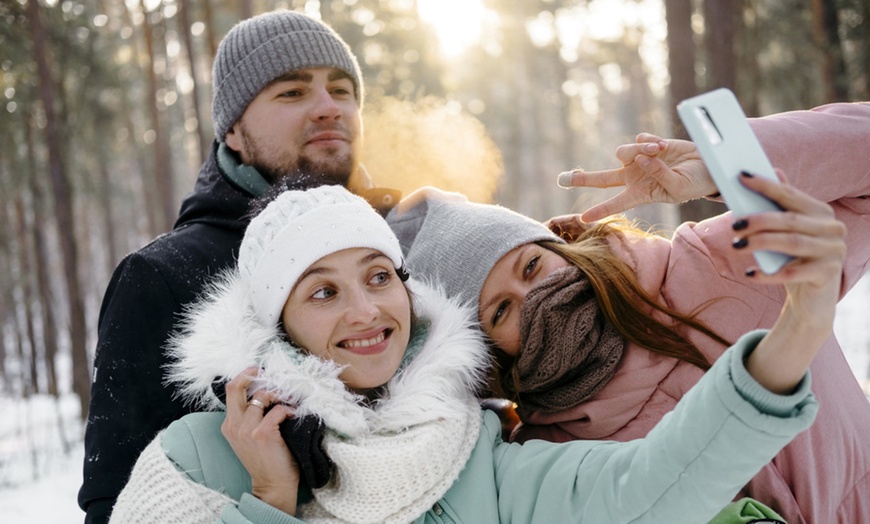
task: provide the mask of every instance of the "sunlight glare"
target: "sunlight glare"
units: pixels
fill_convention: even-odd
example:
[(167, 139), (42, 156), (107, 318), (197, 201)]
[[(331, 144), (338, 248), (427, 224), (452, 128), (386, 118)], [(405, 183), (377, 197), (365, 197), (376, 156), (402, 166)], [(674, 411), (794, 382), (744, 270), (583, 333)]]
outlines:
[(479, 43), (482, 36), (482, 26), (487, 14), (481, 0), (418, 0), (418, 11), (422, 20), (433, 27), (438, 38), (442, 55), (446, 57), (455, 57), (461, 54), (470, 47)]

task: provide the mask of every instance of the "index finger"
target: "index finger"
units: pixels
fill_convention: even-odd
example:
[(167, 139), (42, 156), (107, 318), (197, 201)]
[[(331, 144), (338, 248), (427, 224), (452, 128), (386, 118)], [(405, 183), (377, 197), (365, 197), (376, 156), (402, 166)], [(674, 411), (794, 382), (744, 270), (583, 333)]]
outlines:
[(740, 176), (740, 182), (746, 187), (764, 196), (778, 205), (781, 209), (809, 214), (825, 216), (833, 213), (829, 205), (807, 194), (788, 184), (777, 169), (777, 174), (783, 182), (778, 182), (767, 178), (745, 173)]
[(594, 222), (615, 214), (623, 212), (631, 208), (629, 196), (626, 191), (622, 191), (617, 195), (589, 208), (581, 214), (581, 220), (587, 223)]
[(607, 188), (621, 186), (625, 183), (623, 168), (596, 171), (585, 171), (581, 170), (567, 171), (559, 174), (557, 180), (558, 185), (563, 188), (582, 187)]

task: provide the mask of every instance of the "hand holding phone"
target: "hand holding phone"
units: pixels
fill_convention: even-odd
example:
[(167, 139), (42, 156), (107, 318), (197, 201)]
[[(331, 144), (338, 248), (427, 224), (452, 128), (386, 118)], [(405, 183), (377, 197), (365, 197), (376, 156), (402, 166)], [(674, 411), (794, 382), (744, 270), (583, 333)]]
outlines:
[[(737, 218), (756, 213), (782, 210), (777, 204), (743, 186), (739, 180), (741, 171), (778, 181), (774, 170), (747, 121), (743, 111), (733, 93), (729, 89), (722, 88), (685, 100), (676, 107), (679, 116), (705, 163), (724, 201)], [(781, 253), (769, 251), (755, 251), (754, 256), (761, 270), (769, 275), (775, 273), (793, 257)]]

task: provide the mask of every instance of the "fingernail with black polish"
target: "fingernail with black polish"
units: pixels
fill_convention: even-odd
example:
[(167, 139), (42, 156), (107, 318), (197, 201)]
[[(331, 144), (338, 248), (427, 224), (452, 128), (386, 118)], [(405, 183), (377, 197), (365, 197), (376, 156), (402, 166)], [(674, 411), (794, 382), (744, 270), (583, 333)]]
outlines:
[(745, 238), (742, 238), (735, 240), (732, 242), (732, 246), (737, 249), (741, 249), (746, 247), (748, 244), (748, 240)]
[(753, 178), (754, 176), (754, 175), (746, 171), (741, 171), (741, 175), (747, 178)]
[(744, 219), (739, 219), (732, 224), (732, 229), (736, 231), (742, 230), (747, 228), (749, 224), (748, 225), (748, 220)]

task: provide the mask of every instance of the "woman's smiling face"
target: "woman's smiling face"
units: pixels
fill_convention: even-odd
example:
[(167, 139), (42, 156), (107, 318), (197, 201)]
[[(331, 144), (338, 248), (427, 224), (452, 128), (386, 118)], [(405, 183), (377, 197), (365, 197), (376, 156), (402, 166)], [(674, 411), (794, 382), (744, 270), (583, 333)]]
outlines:
[(345, 367), (340, 377), (350, 389), (361, 393), (386, 383), (397, 371), (409, 342), (411, 326), (411, 304), (406, 288), (397, 275), (391, 260), (379, 251), (366, 248), (353, 248), (336, 252), (322, 258), (310, 266), (298, 280), (283, 309), (282, 316), (285, 328), (293, 343), (311, 353)]
[(519, 247), (507, 253), (495, 264), (485, 280), (480, 294), (479, 321), (484, 331), (500, 349), (513, 356), (518, 356), (520, 351), (520, 311), (527, 293), (558, 269), (568, 267), (569, 263), (561, 256), (534, 243), (530, 243)]

